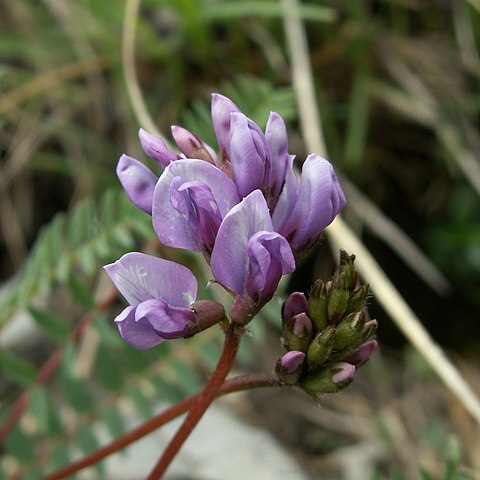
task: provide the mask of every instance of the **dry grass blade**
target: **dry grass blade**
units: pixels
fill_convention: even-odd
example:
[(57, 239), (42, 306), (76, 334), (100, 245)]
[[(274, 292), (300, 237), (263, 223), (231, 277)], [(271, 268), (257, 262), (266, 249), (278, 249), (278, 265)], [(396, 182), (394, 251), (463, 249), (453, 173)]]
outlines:
[[(476, 421), (480, 424), (480, 402), (468, 384), (438, 345), (434, 341), (375, 260), (363, 244), (343, 221), (338, 217), (327, 230), (330, 239), (337, 248), (341, 247), (356, 254), (358, 269), (372, 288), (378, 300), (408, 339), (425, 358), (443, 381), (447, 385)], [(305, 33), (298, 12), (285, 19), (285, 27), (289, 50), (294, 84), (297, 94), (304, 136), (308, 148), (324, 156), (326, 152), (321, 132), (321, 126), (314, 96), (314, 89)], [(281, 0), (285, 8), (298, 8), (298, 0)]]

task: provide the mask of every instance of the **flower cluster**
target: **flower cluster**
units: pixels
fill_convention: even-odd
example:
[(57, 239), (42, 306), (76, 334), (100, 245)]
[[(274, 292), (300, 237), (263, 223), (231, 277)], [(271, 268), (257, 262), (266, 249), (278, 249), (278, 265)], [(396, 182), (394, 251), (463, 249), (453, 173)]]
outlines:
[(340, 263), (331, 281), (325, 283), (319, 279), (315, 282), (308, 301), (303, 293), (293, 292), (283, 304), (282, 310), (284, 346), (288, 351), (277, 362), (276, 371), (279, 378), (285, 383), (300, 386), (307, 392), (312, 394), (337, 392), (352, 382), (355, 370), (366, 362), (377, 347), (377, 342), (373, 338), (377, 328), (377, 320), (367, 320), (364, 311), (369, 285), (358, 286), (358, 277), (354, 267), (354, 255), (349, 256), (343, 249), (340, 253)]
[[(345, 205), (345, 197), (331, 164), (315, 154), (308, 155), (299, 178), (294, 170), (294, 155), (288, 154), (287, 127), (279, 114), (271, 112), (264, 132), (229, 99), (215, 93), (212, 97), (212, 120), (219, 148), (219, 154), (188, 130), (178, 126), (172, 126), (172, 134), (180, 152), (171, 151), (161, 139), (142, 130), (138, 133), (144, 152), (164, 169), (159, 178), (139, 160), (123, 155), (118, 162), (117, 174), (130, 200), (142, 210), (152, 215), (153, 228), (163, 245), (201, 252), (209, 263), (215, 281), (224, 286), (235, 298), (231, 314), (232, 321), (242, 324), (247, 323), (273, 295), (282, 276), (294, 270), (297, 258), (317, 242), (323, 231)], [(104, 268), (130, 305), (115, 320), (124, 339), (136, 348), (148, 348), (166, 339), (190, 336), (224, 317), (223, 309), (195, 303), (197, 284), (193, 275), (186, 267), (139, 253), (131, 253)], [(200, 313), (205, 309), (214, 310), (213, 321)]]

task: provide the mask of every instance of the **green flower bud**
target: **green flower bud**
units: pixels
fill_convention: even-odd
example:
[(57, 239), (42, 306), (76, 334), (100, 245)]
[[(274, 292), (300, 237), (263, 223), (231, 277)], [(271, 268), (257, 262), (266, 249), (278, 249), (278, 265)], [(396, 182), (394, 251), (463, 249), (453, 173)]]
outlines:
[(290, 319), (284, 322), (283, 335), (285, 348), (289, 350), (297, 350), (306, 352), (313, 336), (313, 327), (310, 319), (306, 313), (299, 313)]
[(345, 318), (337, 325), (335, 334), (334, 349), (337, 350), (342, 350), (346, 348), (352, 348), (364, 342), (364, 335), (363, 331), (365, 324), (365, 314), (362, 312), (353, 312)]
[(309, 316), (318, 331), (324, 330), (328, 323), (327, 311), (328, 293), (325, 283), (321, 280), (316, 280), (312, 288), (308, 302), (308, 310)]
[(347, 309), (347, 313), (351, 313), (361, 311), (365, 308), (366, 301), (369, 291), (369, 284), (365, 284), (354, 290), (350, 295)]
[(354, 266), (355, 255), (348, 255), (345, 250), (341, 249), (340, 252), (340, 260), (339, 267), (337, 270), (339, 273), (342, 272), (344, 273), (344, 282), (343, 286), (349, 291), (352, 292), (356, 288), (358, 277), (357, 273)]
[(355, 369), (354, 365), (344, 362), (339, 362), (325, 367), (319, 370), (309, 373), (302, 379), (301, 384), (302, 388), (309, 393), (315, 394), (322, 393), (335, 393), (341, 390), (350, 384), (353, 380)]
[(327, 312), (329, 323), (334, 325), (340, 321), (344, 315), (347, 309), (350, 295), (348, 290), (345, 286), (345, 273), (340, 273), (332, 282), (331, 288), (329, 289), (328, 296)]
[(307, 351), (307, 358), (310, 365), (316, 367), (323, 365), (328, 360), (334, 345), (335, 333), (335, 329), (333, 326), (329, 326), (317, 334), (312, 341)]

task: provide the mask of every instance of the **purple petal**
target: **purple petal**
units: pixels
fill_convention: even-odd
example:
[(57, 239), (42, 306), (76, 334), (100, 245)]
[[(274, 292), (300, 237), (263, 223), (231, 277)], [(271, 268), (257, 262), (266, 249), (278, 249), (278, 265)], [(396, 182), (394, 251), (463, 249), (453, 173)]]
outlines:
[(267, 203), (272, 210), (276, 203), (284, 184), (290, 157), (288, 153), (288, 137), (285, 123), (280, 115), (275, 112), (271, 112), (266, 126), (265, 135), (266, 142), (271, 156), (271, 173), (269, 181), (267, 199)]
[(218, 231), (211, 258), (211, 267), (214, 277), (225, 286), (236, 293), (243, 294), (245, 289), (245, 285), (249, 262), (247, 247), (250, 237), (260, 231), (273, 231), (272, 225), (265, 199), (259, 190), (255, 190), (229, 211), (223, 220)]
[[(153, 226), (161, 242), (166, 245), (197, 251), (202, 251), (202, 245), (198, 237), (198, 232), (195, 227), (193, 214), (197, 215), (197, 210), (208, 210), (212, 216), (217, 215), (219, 220), (223, 219), (229, 210), (240, 201), (237, 190), (232, 180), (216, 167), (202, 160), (190, 159), (184, 159), (171, 163), (162, 174), (155, 189), (153, 199)], [(209, 189), (209, 205), (202, 205), (200, 199), (201, 195), (207, 195), (207, 189), (199, 190), (202, 183)], [(213, 217), (210, 222), (216, 222)], [(200, 203), (195, 205), (196, 201)]]
[(217, 162), (216, 154), (212, 148), (202, 141), (194, 134), (182, 127), (175, 125), (171, 127), (173, 137), (178, 146), (187, 158), (201, 159), (215, 165)]
[(343, 383), (352, 381), (354, 376), (355, 370), (355, 366), (345, 362), (339, 362), (331, 366), (333, 374), (331, 378), (332, 382), (335, 384)]
[(142, 129), (139, 129), (139, 138), (143, 149), (147, 155), (158, 163), (164, 168), (172, 161), (179, 159), (179, 155), (173, 152), (168, 148), (163, 140), (159, 138), (154, 135), (149, 133)]
[(153, 172), (140, 162), (126, 155), (122, 155), (119, 160), (116, 171), (120, 181), (130, 200), (139, 208), (151, 215), (152, 211), (152, 206), (153, 192), (158, 178)]
[(299, 185), (299, 180), (293, 168), (294, 155), (289, 156), (284, 184), (272, 214), (272, 220), (275, 231), (281, 232), (283, 227), (290, 218), (296, 203), (298, 197)]
[(246, 281), (246, 290), (249, 296), (253, 297), (258, 294), (262, 300), (268, 299), (275, 291), (282, 275), (294, 271), (295, 267), (295, 261), (290, 246), (285, 238), (275, 232), (256, 232), (249, 240), (247, 246), (247, 253), (249, 260), (249, 268)]
[(242, 112), (231, 100), (224, 96), (219, 94), (212, 94), (211, 112), (212, 120), (220, 152), (220, 155), (224, 161), (230, 158), (230, 131), (231, 113), (238, 112)]
[(174, 262), (136, 252), (126, 254), (114, 263), (104, 266), (105, 270), (128, 303), (135, 306), (147, 300), (154, 299), (160, 299), (172, 306), (181, 307), (187, 307), (195, 300), (197, 292), (197, 282), (192, 272), (187, 268)]
[(115, 322), (123, 339), (133, 347), (139, 349), (145, 349), (150, 348), (164, 341), (164, 338), (160, 337), (152, 328), (148, 321), (144, 319), (137, 321), (135, 319), (136, 306), (129, 306), (123, 310), (123, 312), (116, 317)]
[(346, 203), (344, 194), (340, 186), (332, 165), (326, 160), (314, 154), (310, 154), (303, 165), (297, 199), (295, 205), (288, 221), (278, 230), (289, 240), (293, 250), (299, 251), (315, 242), (319, 237), (324, 228), (330, 224)]
[(231, 131), (230, 156), (233, 179), (238, 189), (240, 196), (244, 197), (256, 189), (262, 189), (267, 182), (270, 169), (270, 159), (264, 135), (258, 126), (251, 120), (241, 113), (231, 113)]
[(136, 307), (135, 318), (137, 322), (144, 321), (148, 321), (154, 331), (163, 338), (168, 339), (183, 337), (192, 332), (192, 324), (195, 324), (196, 320), (195, 314), (189, 308), (179, 307), (171, 307), (164, 301), (156, 299), (144, 301)]
[(353, 365), (357, 368), (365, 363), (376, 350), (378, 346), (378, 342), (376, 340), (372, 340), (362, 344), (359, 348), (350, 354), (344, 361)]

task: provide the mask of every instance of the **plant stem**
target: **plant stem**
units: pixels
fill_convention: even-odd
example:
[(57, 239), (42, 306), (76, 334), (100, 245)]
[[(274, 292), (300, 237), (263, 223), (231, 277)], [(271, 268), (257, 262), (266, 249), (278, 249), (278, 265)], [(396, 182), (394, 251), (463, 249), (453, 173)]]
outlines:
[[(190, 407), (196, 403), (203, 392), (191, 396), (176, 404), (161, 413), (133, 430), (119, 437), (109, 444), (89, 454), (83, 458), (73, 463), (46, 476), (43, 480), (60, 480), (77, 472), (85, 468), (95, 464), (112, 454), (124, 448), (145, 436), (186, 412)], [(273, 386), (283, 386), (274, 375), (256, 374), (236, 377), (225, 381), (217, 392), (216, 397), (231, 393), (257, 388)]]
[(170, 442), (157, 464), (146, 480), (157, 480), (162, 476), (188, 437), (200, 420), (217, 395), (226, 377), (230, 371), (236, 356), (241, 336), (241, 332), (239, 328), (232, 323), (226, 332), (225, 342), (222, 353), (218, 361), (216, 368), (207, 384), (203, 390), (199, 395), (198, 399), (193, 405), (184, 421)]

